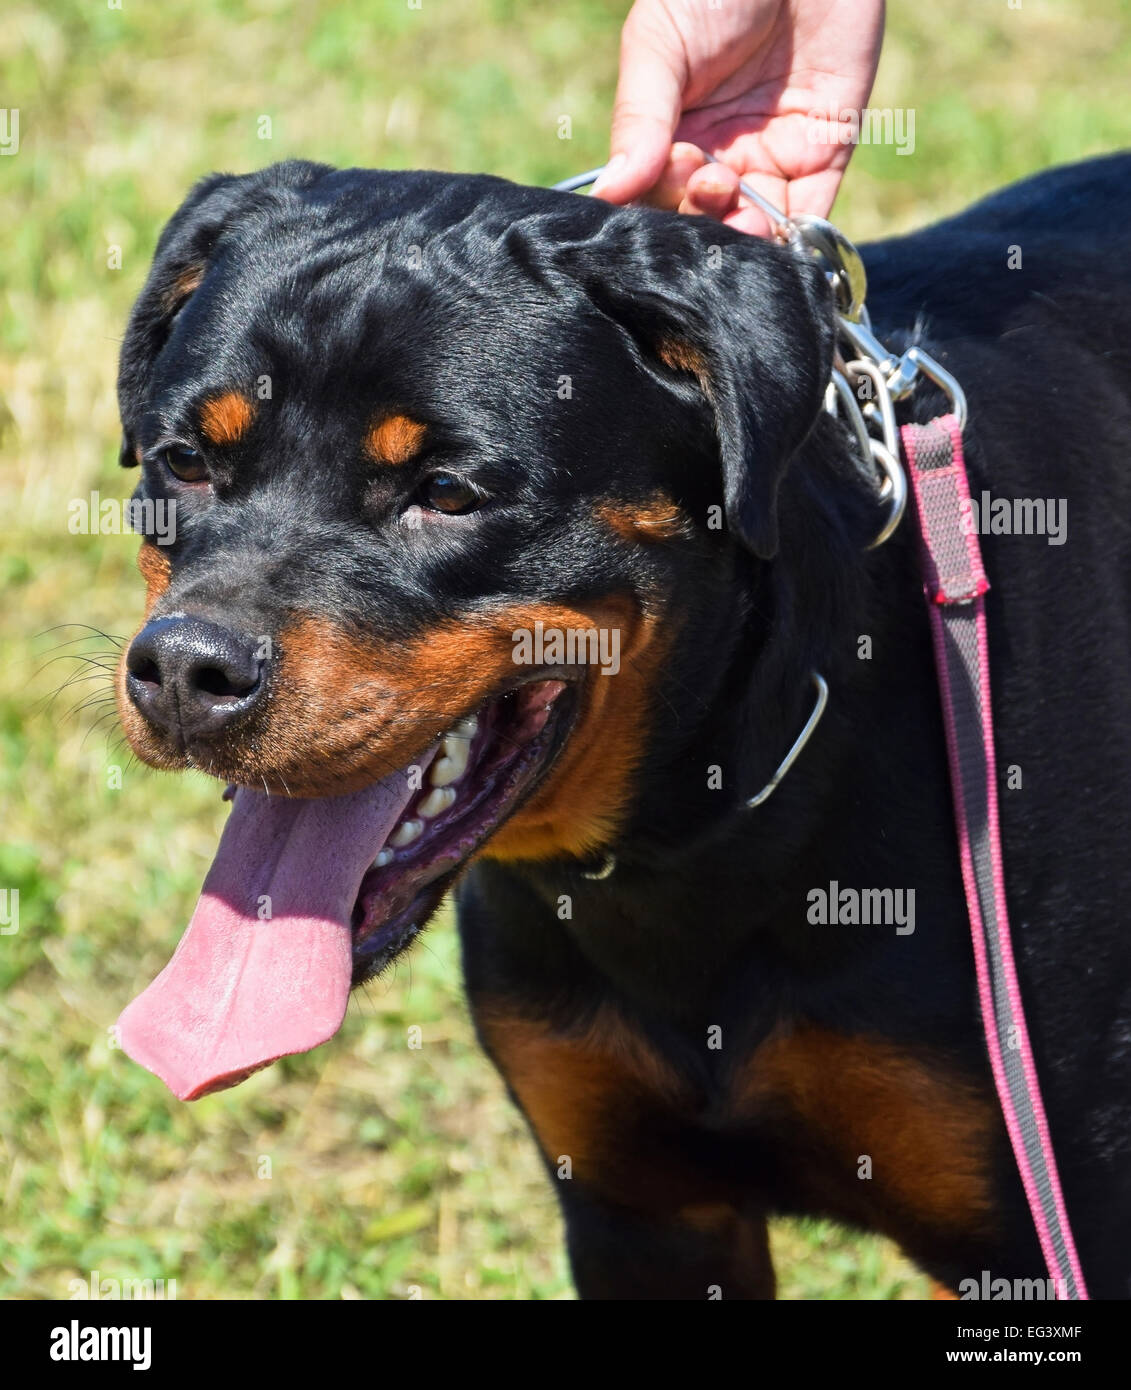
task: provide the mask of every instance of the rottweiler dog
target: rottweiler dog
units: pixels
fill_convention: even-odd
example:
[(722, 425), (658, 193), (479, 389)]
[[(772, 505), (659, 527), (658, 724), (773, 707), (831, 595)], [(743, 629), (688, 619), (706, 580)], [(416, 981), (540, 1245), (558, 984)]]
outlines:
[[(322, 1044), (339, 1027), (350, 991), (404, 952), (454, 886), (469, 1002), (482, 1043), (528, 1121), (563, 1207), (576, 1288), (589, 1298), (772, 1298), (767, 1214), (819, 1214), (890, 1236), (941, 1285), (1045, 1276), (997, 1104), (982, 1038), (936, 681), (913, 521), (870, 551), (886, 507), (848, 429), (822, 407), (834, 354), (834, 302), (817, 262), (709, 221), (471, 176), (336, 169), (299, 161), (197, 184), (164, 231), (121, 351), (122, 463), (140, 469), (137, 503), (175, 503), (175, 541), (141, 544), (147, 611), (116, 676), (122, 722), (138, 757), (161, 769), (195, 768), (230, 783), (231, 814), (190, 926), (167, 969), (123, 1014), (122, 1045), (186, 1100), (235, 1083), (273, 1059)], [(971, 404), (966, 446), (985, 559), (1007, 889), (1037, 1064), (1085, 1277), (1095, 1298), (1131, 1296), (1131, 721), (1127, 720), (1131, 569), (1131, 296), (1119, 256), (1131, 221), (1131, 156), (1044, 173), (925, 231), (865, 248), (873, 326), (889, 347), (920, 343), (962, 382)], [(828, 680), (829, 710), (773, 796), (750, 809), (810, 715), (815, 670)], [(932, 419), (946, 402), (928, 385), (901, 404), (901, 421)]]

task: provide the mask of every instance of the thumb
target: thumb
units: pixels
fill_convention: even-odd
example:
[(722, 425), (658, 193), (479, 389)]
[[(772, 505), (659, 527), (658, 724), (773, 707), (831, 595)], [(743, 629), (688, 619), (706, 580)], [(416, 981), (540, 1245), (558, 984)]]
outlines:
[(632, 33), (626, 24), (621, 51), (621, 66), (614, 105), (610, 162), (594, 186), (593, 194), (616, 203), (625, 203), (645, 194), (658, 182), (670, 156), (672, 135), (680, 116), (683, 84), (682, 58), (674, 58), (658, 46), (653, 35)]

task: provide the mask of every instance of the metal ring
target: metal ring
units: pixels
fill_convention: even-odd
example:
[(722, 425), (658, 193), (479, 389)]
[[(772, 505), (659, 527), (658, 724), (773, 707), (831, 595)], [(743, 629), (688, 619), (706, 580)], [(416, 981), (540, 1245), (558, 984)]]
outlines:
[(859, 321), (854, 321), (841, 317), (839, 321), (840, 331), (848, 340), (858, 358), (874, 362), (881, 371), (889, 375), (898, 367), (900, 359), (897, 354), (891, 352), (877, 339), (872, 331), (866, 306), (861, 305)]
[(839, 405), (843, 405), (848, 416), (849, 422), (856, 436), (862, 460), (866, 462), (869, 457), (870, 438), (864, 418), (858, 402), (845, 376), (838, 370), (834, 368), (832, 374), (832, 384), (836, 392)]
[(884, 445), (894, 455), (898, 454), (897, 426), (891, 397), (881, 365), (863, 358), (857, 358), (846, 364), (846, 374), (865, 374), (872, 382), (875, 388), (875, 394), (872, 399), (878, 408)]
[(866, 296), (867, 278), (863, 261), (855, 245), (833, 224), (826, 219), (802, 213), (792, 220), (798, 235), (805, 246), (827, 261), (834, 277), (834, 287), (842, 314), (852, 322), (858, 318)]
[(553, 191), (573, 192), (590, 184), (594, 183), (607, 166), (603, 165), (596, 168), (560, 181), (550, 186)]
[(965, 430), (968, 416), (966, 397), (962, 388), (955, 377), (947, 371), (934, 359), (918, 347), (911, 347), (904, 355), (904, 360), (909, 362), (937, 385), (949, 396), (960, 430)]
[[(870, 439), (871, 455), (885, 475), (885, 484), (889, 484), (890, 499), (887, 519), (877, 536), (867, 546), (868, 551), (877, 548), (890, 538), (898, 526), (905, 512), (908, 495), (908, 489), (906, 475), (897, 458), (879, 440)], [(885, 495), (881, 489), (881, 496)]]

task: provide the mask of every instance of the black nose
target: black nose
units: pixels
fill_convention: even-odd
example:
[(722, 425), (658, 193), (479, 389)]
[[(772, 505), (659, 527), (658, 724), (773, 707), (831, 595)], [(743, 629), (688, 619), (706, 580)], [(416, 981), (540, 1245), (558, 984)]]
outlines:
[(126, 658), (128, 695), (140, 712), (155, 726), (184, 740), (219, 733), (225, 725), (254, 704), (263, 691), (262, 661), (258, 654), (263, 639), (241, 635), (203, 618), (177, 614), (157, 619), (147, 624), (132, 641)]

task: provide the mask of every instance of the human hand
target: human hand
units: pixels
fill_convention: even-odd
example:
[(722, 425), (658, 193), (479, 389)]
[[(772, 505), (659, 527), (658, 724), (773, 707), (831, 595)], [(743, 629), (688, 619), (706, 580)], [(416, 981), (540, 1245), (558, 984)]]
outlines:
[[(814, 141), (812, 113), (823, 113), (835, 138), (840, 112), (860, 112), (868, 100), (878, 63), (884, 23), (884, 0), (723, 0), (716, 10), (704, 0), (636, 0), (622, 31), (620, 73), (613, 116), (610, 163), (592, 192), (615, 203), (641, 200), (657, 206), (713, 216), (745, 231), (767, 234), (771, 227), (759, 209), (738, 202), (738, 181), (743, 178), (785, 213), (828, 215), (853, 147), (836, 139)], [(704, 151), (721, 162), (710, 164)]]

